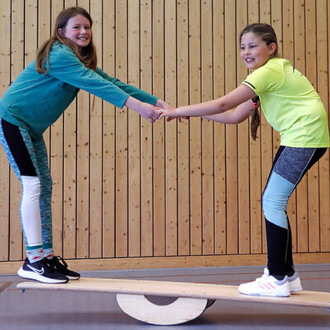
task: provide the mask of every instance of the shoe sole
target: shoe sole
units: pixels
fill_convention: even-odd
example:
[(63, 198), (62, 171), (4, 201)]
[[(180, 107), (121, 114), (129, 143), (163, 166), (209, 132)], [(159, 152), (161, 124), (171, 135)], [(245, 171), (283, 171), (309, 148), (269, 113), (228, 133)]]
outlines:
[(290, 296), (290, 292), (289, 287), (287, 284), (287, 289), (285, 288), (279, 288), (275, 291), (276, 290), (272, 290), (266, 291), (266, 290), (262, 292), (253, 292), (251, 289), (247, 291), (243, 284), (240, 286), (239, 286), (238, 290), (241, 294), (253, 296), (260, 296), (279, 297), (288, 297)]
[(66, 275), (66, 277), (70, 280), (79, 280), (80, 279), (80, 275), (79, 277), (75, 277)]
[(265, 294), (257, 293), (246, 293), (239, 291), (242, 294), (252, 296), (261, 296), (276, 297), (288, 297), (290, 296), (290, 292), (289, 294), (269, 294), (263, 293)]
[(17, 271), (18, 276), (22, 277), (22, 278), (34, 280), (44, 283), (50, 284), (54, 284), (67, 283), (69, 278), (61, 280), (59, 279), (54, 279), (45, 277), (30, 271), (25, 271), (22, 267)]

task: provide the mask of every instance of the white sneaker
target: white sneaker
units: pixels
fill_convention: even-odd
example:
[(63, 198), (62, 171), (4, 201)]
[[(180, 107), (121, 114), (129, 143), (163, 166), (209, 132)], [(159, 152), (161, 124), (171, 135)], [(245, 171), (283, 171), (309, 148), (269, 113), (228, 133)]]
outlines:
[(288, 278), (287, 276), (281, 281), (270, 275), (269, 274), (269, 270), (265, 267), (264, 272), (261, 278), (257, 278), (255, 281), (243, 284), (240, 285), (238, 289), (240, 293), (248, 295), (259, 296), (269, 296), (282, 297), (286, 297), (290, 296), (290, 290)]
[(290, 291), (291, 293), (295, 293), (299, 292), (303, 290), (299, 276), (297, 272), (295, 272), (294, 275), (293, 275), (289, 277), (288, 275), (288, 279)]

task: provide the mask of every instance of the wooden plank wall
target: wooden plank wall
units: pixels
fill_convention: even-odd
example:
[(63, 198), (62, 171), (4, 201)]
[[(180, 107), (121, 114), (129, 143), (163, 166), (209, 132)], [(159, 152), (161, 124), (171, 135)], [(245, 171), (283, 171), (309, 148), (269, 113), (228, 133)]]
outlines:
[[(151, 124), (132, 111), (121, 110), (97, 98), (92, 112), (93, 97), (82, 91), (64, 115), (45, 133), (53, 182), (53, 227), (55, 252), (72, 261), (76, 267), (88, 269), (144, 267), (168, 267), (261, 264), (265, 262), (266, 249), (260, 199), (280, 138), (262, 118), (260, 137), (255, 143), (249, 136), (249, 122), (226, 126), (195, 118), (182, 123), (161, 121)], [(246, 77), (247, 71), (239, 56), (238, 36), (242, 28), (252, 22), (266, 22), (273, 25), (278, 34), (280, 53), (308, 77), (319, 92), (329, 113), (330, 2), (326, 0), (123, 0), (1, 0), (0, 5), (1, 50), (0, 55), (0, 96), (26, 65), (33, 60), (38, 46), (50, 36), (57, 14), (65, 7), (78, 5), (88, 9), (94, 21), (93, 29), (99, 64), (107, 73), (165, 99), (174, 106), (210, 100), (232, 90)], [(310, 172), (291, 198), (288, 211), (292, 227), (294, 249), (298, 262), (329, 262), (330, 243), (329, 236), (329, 151)], [(0, 273), (15, 269), (24, 257), (24, 246), (19, 220), (20, 186), (1, 149), (0, 154)]]

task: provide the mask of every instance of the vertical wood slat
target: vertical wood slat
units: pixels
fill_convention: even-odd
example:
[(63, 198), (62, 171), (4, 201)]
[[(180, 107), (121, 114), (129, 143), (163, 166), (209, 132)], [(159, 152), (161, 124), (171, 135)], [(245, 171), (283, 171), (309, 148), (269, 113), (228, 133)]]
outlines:
[[(89, 160), (90, 140), (89, 117), (89, 94), (84, 91), (80, 91), (77, 98), (76, 125), (76, 142), (76, 219), (77, 226), (76, 231), (76, 258), (87, 258), (90, 256), (89, 235), (90, 208), (89, 203)], [(89, 6), (89, 0), (79, 0), (78, 5), (88, 9)]]
[[(271, 19), (270, 23), (274, 28), (276, 32), (278, 41), (279, 55), (281, 56), (283, 48), (283, 38), (287, 31), (283, 26), (283, 20), (284, 6), (284, 2), (271, 1), (270, 13)], [(272, 160), (269, 160), (269, 162), (263, 162), (270, 167), (266, 170), (269, 172), (272, 165), (272, 161), (275, 157), (276, 153), (279, 148), (280, 144), (280, 138), (279, 133), (272, 129), (272, 141), (273, 153)], [(266, 240), (265, 235), (265, 230), (263, 230), (264, 235), (263, 246), (263, 252), (267, 252)], [(268, 177), (264, 177), (264, 184), (266, 184)], [(290, 224), (292, 228), (292, 219), (289, 217)], [(264, 154), (263, 153), (263, 158), (266, 158)], [(293, 221), (295, 221), (294, 217)], [(294, 231), (296, 230), (294, 227)]]
[[(314, 234), (318, 237), (319, 241), (318, 251), (328, 250), (330, 246), (329, 240), (326, 239), (330, 232), (330, 221), (326, 219), (330, 219), (330, 208), (329, 203), (325, 202), (324, 196), (330, 196), (330, 189), (326, 183), (330, 181), (330, 171), (329, 150), (317, 165), (318, 170), (316, 179), (315, 186), (319, 188), (318, 193), (318, 199), (314, 199), (314, 209), (319, 218), (317, 222), (320, 228), (314, 227)], [(329, 99), (329, 81), (327, 81), (327, 76), (329, 71), (327, 68), (327, 64), (329, 64), (329, 60), (324, 55), (327, 51), (327, 44), (330, 40), (327, 40), (327, 32), (329, 31), (326, 26), (327, 18), (327, 13), (324, 9), (328, 6), (329, 10), (329, 3), (325, 1), (315, 3), (316, 21), (316, 40), (317, 50), (316, 65), (318, 74), (317, 75), (317, 90), (320, 94), (323, 101), (327, 106)], [(326, 109), (329, 122), (329, 107)]]
[[(226, 252), (227, 241), (226, 232), (226, 188), (225, 145), (225, 125), (215, 124), (214, 127), (214, 188), (215, 216), (214, 220), (215, 234), (215, 254), (225, 254)], [(225, 85), (223, 79), (217, 79), (217, 77), (224, 77), (225, 71), (225, 58), (224, 51), (225, 47), (224, 32), (225, 23), (224, 16), (224, 1), (213, 2), (213, 75), (214, 79), (213, 88), (213, 94), (215, 99), (223, 95), (225, 91)]]
[[(132, 111), (117, 109), (112, 105), (97, 98), (94, 110), (90, 111), (90, 95), (81, 90), (78, 98), (58, 121), (43, 135), (50, 154), (50, 165), (53, 178), (53, 226), (55, 252), (68, 258), (122, 257), (267, 253), (260, 200), (275, 153), (279, 145), (279, 137), (263, 118), (258, 140), (254, 143), (249, 136), (249, 121), (236, 125), (224, 125), (196, 118), (181, 123), (161, 121), (151, 124)], [(49, 37), (57, 14), (63, 8), (78, 4), (89, 10), (94, 21), (94, 39), (98, 52), (98, 65), (108, 73), (154, 94), (175, 106), (196, 103), (219, 97), (237, 86), (245, 78), (247, 71), (240, 59), (238, 36), (242, 28), (248, 23), (259, 21), (271, 23), (277, 32), (280, 54), (287, 58), (310, 79), (319, 92), (329, 113), (329, 59), (325, 56), (330, 50), (329, 23), (330, 9), (327, 0), (300, 0), (276, 1), (246, 0), (192, 1), (136, 0), (132, 1), (62, 0), (45, 1), (35, 0), (8, 0), (1, 3), (2, 9), (1, 28), (12, 32), (10, 40), (3, 38), (1, 58), (4, 68), (0, 73), (1, 91), (3, 95), (8, 85), (33, 58), (36, 48)], [(297, 190), (290, 199), (288, 213), (292, 229), (294, 250), (298, 252), (329, 252), (329, 203), (324, 196), (329, 196), (329, 151), (302, 181)], [(18, 260), (24, 255), (18, 212), (20, 201), (20, 186), (13, 171), (1, 171), (0, 183), (4, 186), (0, 201), (2, 218), (0, 238), (2, 246), (9, 246), (0, 251), (0, 260)], [(10, 168), (2, 151), (0, 159), (3, 168)]]
[[(305, 176), (299, 184), (296, 190), (297, 202), (300, 206), (297, 209), (297, 221), (298, 243), (298, 252), (307, 252), (309, 243), (308, 242), (308, 222), (307, 215), (308, 217), (307, 203), (308, 205), (307, 196), (307, 177)], [(294, 64), (297, 69), (305, 75), (305, 38), (304, 34), (305, 26), (304, 5), (304, 1), (299, 0), (294, 2), (294, 26), (295, 48), (295, 59)]]
[[(166, 225), (165, 196), (166, 195), (165, 188), (165, 128), (164, 121), (158, 121), (154, 123), (154, 131), (153, 146), (154, 154), (153, 163), (154, 167), (153, 176), (153, 187), (154, 191), (153, 195), (154, 215), (153, 233), (154, 256), (165, 256), (166, 252), (166, 236), (165, 229)], [(164, 61), (165, 47), (164, 43), (165, 35), (164, 30), (165, 22), (163, 13), (164, 11), (164, 0), (155, 0), (153, 3), (153, 37), (152, 42), (153, 50), (153, 94), (164, 100), (165, 96), (165, 68)]]
[[(238, 145), (238, 196), (239, 200), (238, 219), (238, 236), (239, 254), (245, 254), (250, 253), (250, 231), (249, 227), (250, 223), (250, 216), (248, 212), (250, 200), (249, 195), (250, 186), (248, 172), (249, 174), (249, 137), (249, 123), (248, 120), (238, 125), (238, 133), (237, 137)], [(247, 25), (248, 1), (241, 1), (237, 9), (237, 22), (236, 20), (237, 37), (239, 36), (240, 32)], [(246, 78), (247, 72), (245, 65), (241, 59), (239, 48), (238, 48), (236, 61), (237, 69), (237, 84), (239, 84)], [(239, 47), (239, 41), (237, 40), (237, 47)]]
[[(178, 255), (189, 255), (190, 251), (190, 234), (189, 211), (190, 206), (189, 195), (189, 185), (187, 184), (189, 181), (189, 121), (185, 120), (178, 125), (178, 180)], [(185, 0), (177, 3), (177, 39), (177, 93), (178, 97), (177, 101), (178, 107), (189, 103), (188, 68), (189, 65), (188, 60), (189, 53), (188, 48), (189, 41), (188, 32), (188, 1)]]
[[(0, 148), (0, 164), (1, 168), (0, 175), (0, 184), (1, 188), (0, 203), (0, 246), (2, 247), (0, 250), (0, 260), (5, 261), (9, 259), (9, 254), (10, 248), (9, 244), (10, 222), (10, 214), (9, 210), (10, 204), (10, 196), (9, 192), (10, 186), (10, 171), (7, 158), (2, 148)], [(2, 95), (7, 89), (10, 84), (11, 52), (11, 38), (7, 38), (10, 36), (11, 24), (11, 0), (7, 0), (0, 3), (0, 28), (2, 32), (1, 37), (1, 44), (2, 49), (0, 53), (0, 62), (3, 64), (0, 72), (1, 81), (0, 79), (0, 95)]]
[[(264, 115), (262, 113), (261, 118), (260, 130), (261, 156), (261, 161), (260, 165), (261, 175), (261, 185), (263, 190), (267, 182), (270, 170), (272, 166), (273, 152), (273, 132), (272, 128), (268, 123)], [(271, 24), (275, 27), (277, 17), (275, 11), (271, 11), (271, 5), (274, 3), (270, 1), (264, 1), (260, 3), (260, 21), (266, 23)], [(267, 250), (266, 246), (265, 231), (265, 222), (262, 216), (261, 227), (261, 252), (266, 252)], [(280, 46), (280, 35), (278, 35), (278, 43)], [(276, 33), (279, 34), (280, 30)]]
[[(146, 120), (141, 118), (141, 126), (140, 130), (141, 140), (141, 197), (140, 201), (141, 203), (141, 256), (153, 256), (153, 237), (152, 233), (153, 229), (153, 207), (152, 203), (153, 197), (153, 179), (151, 174), (153, 166), (153, 151), (152, 147), (153, 133), (153, 125)], [(140, 87), (147, 92), (152, 93), (152, 46), (151, 42), (152, 34), (152, 1), (148, 0), (145, 0), (140, 2), (140, 41), (141, 45), (140, 50), (141, 66), (140, 70), (141, 74), (140, 78), (141, 82)]]
[[(283, 32), (282, 48), (282, 52), (280, 55), (289, 60), (293, 65), (294, 61), (294, 46), (293, 48), (294, 40), (294, 28), (293, 5), (294, 0), (291, 0), (283, 2), (283, 20), (282, 24), (284, 33)], [(296, 252), (297, 250), (297, 226), (296, 203), (296, 191), (291, 196), (289, 200), (287, 212), (290, 223), (292, 234), (292, 243), (293, 251)]]
[[(128, 195), (128, 190), (127, 186), (128, 182), (127, 175), (127, 148), (128, 144), (127, 117), (127, 109), (116, 109), (116, 193), (116, 257), (123, 257), (127, 256), (127, 244), (128, 240), (127, 235), (127, 225), (128, 221), (127, 216), (127, 209), (128, 205), (127, 201)], [(127, 4), (123, 1), (117, 0), (116, 3), (116, 76), (123, 81), (127, 81), (127, 23), (125, 19), (123, 19), (127, 14)]]
[[(50, 128), (50, 135), (51, 133), (49, 150), (50, 156), (50, 168), (53, 182), (52, 197), (52, 213), (53, 241), (54, 249), (58, 255), (63, 255), (63, 243), (64, 239), (63, 235), (64, 231), (63, 224), (63, 115)], [(63, 1), (57, 0), (51, 2), (51, 25), (53, 28), (58, 13), (63, 10)]]
[[(319, 194), (318, 171), (318, 164), (315, 164), (309, 171), (307, 175), (308, 193), (308, 224), (309, 242), (308, 251), (313, 252), (318, 252), (320, 249), (320, 236), (319, 207), (318, 202), (320, 198)], [(315, 68), (317, 67), (317, 58), (314, 53), (314, 51), (317, 47), (316, 42), (316, 6), (315, 2), (311, 0), (307, 0), (305, 3), (305, 10), (307, 18), (306, 23), (306, 74), (313, 86), (317, 89), (317, 76)]]
[[(326, 109), (329, 123), (330, 118), (329, 99), (330, 75), (329, 76), (330, 68), (330, 63), (329, 59), (330, 49), (330, 37), (329, 33), (330, 29), (330, 6), (328, 0), (316, 1), (316, 11), (317, 17), (316, 21), (317, 27), (317, 67), (318, 91), (324, 103)], [(319, 190), (320, 201), (319, 205), (320, 213), (320, 251), (330, 251), (330, 246), (329, 234), (330, 232), (330, 204), (326, 197), (326, 196), (330, 196), (330, 162), (329, 149), (319, 162)], [(324, 56), (328, 53), (328, 57)]]
[[(129, 141), (128, 145), (129, 163), (128, 172), (129, 170), (129, 186), (128, 190), (129, 202), (128, 208), (129, 234), (129, 256), (140, 256), (141, 250), (141, 231), (141, 223), (142, 219), (141, 214), (141, 196), (140, 192), (141, 188), (141, 177), (140, 173), (142, 168), (141, 163), (140, 134), (140, 116), (134, 111), (129, 111), (128, 116)], [(139, 45), (140, 37), (140, 12), (139, 1), (131, 1), (128, 7), (128, 82), (133, 85), (138, 86), (140, 82), (140, 55), (139, 57), (140, 51)]]
[[(66, 258), (75, 258), (76, 256), (76, 204), (76, 146), (77, 142), (76, 137), (76, 120), (77, 116), (76, 112), (77, 102), (75, 99), (65, 112), (63, 116), (63, 256)], [(65, 0), (65, 9), (76, 5), (76, 0)]]
[[(263, 220), (261, 208), (262, 179), (262, 170), (260, 169), (262, 156), (261, 153), (261, 129), (259, 128), (258, 134), (258, 138), (255, 142), (250, 139), (250, 239), (251, 253), (262, 253), (262, 226)], [(254, 23), (259, 21), (259, 2), (256, 0), (249, 0), (248, 5), (248, 24)]]
[[(176, 163), (177, 159), (177, 155), (176, 151), (177, 145), (177, 124), (176, 120), (172, 120), (165, 126), (166, 160), (166, 256), (172, 256), (177, 255), (178, 242), (177, 231), (178, 226), (177, 209), (177, 167)], [(167, 101), (176, 106), (176, 87), (177, 89), (176, 77), (176, 0), (167, 0), (165, 3), (165, 65), (165, 97)]]
[[(190, 230), (191, 234), (190, 251), (190, 255), (202, 255), (202, 224), (201, 220), (202, 214), (201, 193), (202, 195), (201, 186), (201, 122), (199, 118), (190, 118), (190, 174)], [(200, 71), (201, 51), (200, 16), (200, 1), (194, 0), (189, 2), (189, 87), (189, 104), (199, 103), (201, 100), (201, 73)]]
[[(38, 25), (38, 6), (37, 0), (25, 0), (25, 8), (24, 15), (25, 19), (24, 30), (24, 67), (26, 67), (29, 63), (33, 61), (35, 57), (35, 50), (37, 49)], [(23, 241), (23, 256), (25, 253), (25, 245)]]
[[(116, 110), (114, 106), (108, 102), (104, 102), (103, 125), (103, 194), (104, 198), (103, 207), (103, 231), (102, 235), (103, 245), (103, 257), (115, 257), (116, 229), (115, 223), (116, 213), (116, 193), (115, 189), (116, 179), (116, 121)], [(115, 63), (116, 36), (115, 25), (115, 0), (103, 2), (103, 34), (109, 36), (103, 39), (103, 70), (111, 76), (116, 76)]]
[[(103, 103), (101, 99), (95, 97), (95, 106), (90, 110), (90, 129), (92, 133), (90, 136), (90, 213), (90, 256), (95, 258), (102, 256), (102, 224), (103, 220), (102, 215), (103, 190), (102, 181), (102, 170), (103, 164), (102, 160), (103, 156), (102, 151), (102, 141)], [(93, 40), (95, 44), (96, 48), (100, 50), (98, 54), (98, 63), (102, 63), (103, 59), (102, 58), (102, 11), (103, 9), (100, 2), (96, 0), (90, 0), (90, 12), (94, 22), (93, 25), (93, 31), (94, 35)], [(92, 95), (90, 99), (94, 98)]]
[[(9, 241), (10, 243), (9, 260), (20, 260), (22, 257), (22, 249), (23, 243), (19, 215), (20, 202), (21, 198), (21, 189), (19, 181), (13, 171), (12, 169), (10, 172), (10, 188), (9, 192), (10, 196), (10, 218)], [(12, 28), (11, 67), (11, 83), (15, 80), (24, 67), (24, 14), (24, 7), (22, 1), (13, 1), (11, 6), (12, 12), (12, 25), (11, 30)]]
[[(214, 148), (213, 141), (213, 122), (206, 120), (202, 120), (202, 156), (202, 205), (203, 209), (202, 216), (202, 234), (203, 246), (202, 253), (205, 255), (210, 255), (214, 254), (214, 203), (213, 194), (214, 190), (213, 185), (213, 152)], [(212, 86), (213, 77), (212, 73), (212, 5), (211, 1), (203, 1), (201, 5), (201, 59), (201, 72), (203, 77), (202, 82), (202, 101), (207, 101), (213, 99)]]
[[(38, 13), (38, 21), (37, 36), (37, 40), (38, 42), (37, 47), (40, 47), (44, 42), (50, 38), (52, 32), (51, 19), (51, 3), (48, 1), (43, 1), (39, 0), (37, 1)], [(48, 162), (50, 165), (50, 156), (49, 152), (50, 148), (50, 130), (49, 128), (44, 132), (43, 136), (48, 153)], [(34, 48), (33, 53), (35, 56), (36, 50)]]
[[(276, 31), (278, 42), (279, 55), (282, 56), (283, 44), (283, 34), (286, 34), (287, 30), (283, 26), (283, 20), (284, 10), (283, 6), (286, 1), (271, 1), (270, 6), (270, 23)], [(276, 153), (279, 148), (280, 144), (280, 138), (279, 133), (272, 129), (272, 139), (273, 155), (272, 159), (274, 159)], [(272, 166), (272, 160), (267, 161), (265, 158), (263, 153), (263, 160), (264, 164), (269, 164), (265, 166)], [(263, 247), (263, 252), (267, 252), (266, 241), (265, 235), (264, 234)], [(264, 175), (263, 180), (265, 185), (268, 178), (268, 175)], [(266, 169), (266, 173), (269, 172), (270, 168)], [(290, 222), (291, 224), (291, 218), (289, 218)], [(265, 233), (265, 230), (262, 231)]]
[[(238, 183), (237, 172), (238, 168), (237, 159), (237, 125), (226, 125), (226, 163), (227, 199), (227, 254), (238, 254), (238, 210), (237, 199), (238, 189), (237, 185)], [(236, 52), (237, 48), (236, 23), (233, 19), (235, 16), (236, 6), (236, 2), (227, 0), (225, 2), (225, 41), (226, 45), (225, 60), (225, 66), (226, 70), (225, 75), (225, 83), (226, 85), (225, 92), (228, 93), (236, 87)]]

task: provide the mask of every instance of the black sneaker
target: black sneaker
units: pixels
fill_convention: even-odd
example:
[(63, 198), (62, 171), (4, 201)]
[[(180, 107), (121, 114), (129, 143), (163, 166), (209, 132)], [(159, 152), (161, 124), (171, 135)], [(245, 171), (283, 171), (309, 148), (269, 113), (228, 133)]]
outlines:
[(67, 263), (63, 260), (63, 258), (54, 256), (52, 259), (48, 259), (48, 262), (54, 270), (65, 275), (69, 280), (77, 280), (80, 278), (80, 274), (76, 272), (69, 270), (68, 267)]
[(26, 258), (24, 263), (22, 267), (18, 270), (17, 274), (23, 278), (35, 280), (44, 283), (49, 283), (54, 284), (61, 283), (65, 283), (69, 280), (66, 276), (59, 272), (54, 270), (51, 266), (46, 258), (36, 262), (30, 263), (28, 259)]

